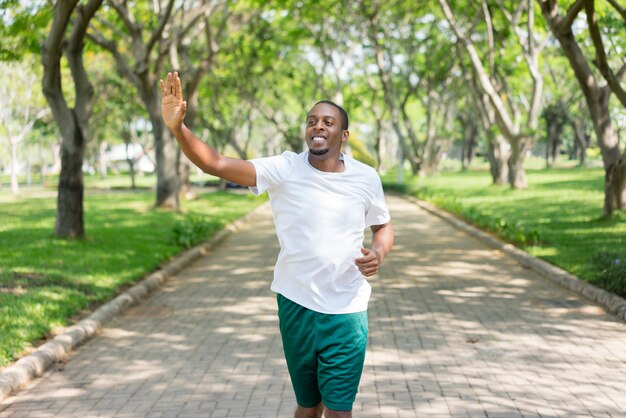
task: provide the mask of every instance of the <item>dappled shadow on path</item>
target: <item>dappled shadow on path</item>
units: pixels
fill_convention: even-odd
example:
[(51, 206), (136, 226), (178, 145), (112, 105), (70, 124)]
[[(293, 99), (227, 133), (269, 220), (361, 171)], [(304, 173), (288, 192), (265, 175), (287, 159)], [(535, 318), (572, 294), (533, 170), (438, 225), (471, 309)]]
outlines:
[[(591, 303), (540, 278), (497, 251), (489, 249), (401, 199), (391, 199), (397, 238), (395, 249), (386, 260), (382, 273), (372, 280), (373, 292), (369, 310), (370, 338), (366, 364), (354, 416), (384, 417), (401, 416), (600, 416), (625, 414), (623, 392), (619, 385), (626, 380), (625, 326)], [(268, 289), (278, 248), (269, 216), (264, 216), (170, 281), (143, 305), (130, 310), (72, 357), (63, 372), (54, 373), (3, 407), (8, 411), (37, 411), (37, 416), (177, 416), (291, 417), (295, 401), (290, 387), (277, 328), (275, 296)]]

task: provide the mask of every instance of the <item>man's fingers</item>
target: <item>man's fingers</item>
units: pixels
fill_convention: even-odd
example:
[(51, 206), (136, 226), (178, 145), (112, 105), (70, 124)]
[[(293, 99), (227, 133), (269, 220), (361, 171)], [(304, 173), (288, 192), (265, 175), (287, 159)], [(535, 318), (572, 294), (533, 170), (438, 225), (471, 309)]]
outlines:
[(360, 267), (378, 266), (378, 260), (374, 258), (375, 259), (371, 259), (362, 261), (357, 261), (356, 264)]
[(166, 91), (165, 84), (163, 81), (164, 80), (159, 80), (162, 94), (162, 98), (163, 97), (166, 95)]
[(175, 86), (175, 95), (177, 99), (182, 99), (182, 90), (181, 81), (179, 77), (178, 72), (174, 72)]
[(377, 268), (363, 268), (358, 270), (365, 276), (370, 276), (376, 274), (378, 270)]
[(355, 259), (355, 262), (360, 265), (370, 264), (378, 261), (377, 257), (372, 252), (364, 257), (359, 258)]

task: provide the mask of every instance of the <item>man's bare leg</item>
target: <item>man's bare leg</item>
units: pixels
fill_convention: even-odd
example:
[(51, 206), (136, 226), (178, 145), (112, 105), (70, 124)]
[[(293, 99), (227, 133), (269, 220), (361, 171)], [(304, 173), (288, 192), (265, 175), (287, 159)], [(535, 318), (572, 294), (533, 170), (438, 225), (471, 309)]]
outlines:
[(324, 406), (322, 402), (314, 407), (308, 408), (303, 408), (305, 407), (298, 406), (295, 412), (295, 418), (321, 418), (324, 410)]
[(324, 417), (327, 418), (352, 418), (352, 411), (341, 411), (333, 410), (326, 408), (324, 410)]

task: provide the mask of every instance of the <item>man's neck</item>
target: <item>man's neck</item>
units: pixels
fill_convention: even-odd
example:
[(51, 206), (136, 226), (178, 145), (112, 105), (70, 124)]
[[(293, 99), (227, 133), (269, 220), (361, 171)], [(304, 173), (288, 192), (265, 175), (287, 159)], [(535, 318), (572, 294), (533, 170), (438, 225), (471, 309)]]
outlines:
[(315, 168), (320, 171), (327, 172), (343, 172), (345, 169), (345, 165), (343, 159), (344, 158), (340, 158), (340, 154), (333, 156), (325, 155), (317, 156), (309, 152), (308, 155), (308, 160), (311, 165)]

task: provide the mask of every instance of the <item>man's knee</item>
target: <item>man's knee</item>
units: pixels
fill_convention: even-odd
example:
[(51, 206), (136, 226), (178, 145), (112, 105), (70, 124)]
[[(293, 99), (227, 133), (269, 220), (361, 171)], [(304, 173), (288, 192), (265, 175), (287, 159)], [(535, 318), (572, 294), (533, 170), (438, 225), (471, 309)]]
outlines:
[(324, 418), (352, 418), (352, 411), (342, 411), (334, 410), (326, 408), (324, 411)]
[(309, 408), (305, 408), (300, 406), (297, 407), (295, 414), (295, 418), (321, 418), (322, 414), (324, 410), (324, 406), (321, 402), (314, 407)]

